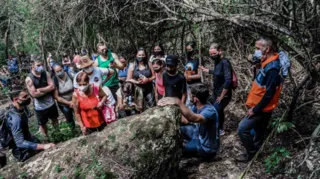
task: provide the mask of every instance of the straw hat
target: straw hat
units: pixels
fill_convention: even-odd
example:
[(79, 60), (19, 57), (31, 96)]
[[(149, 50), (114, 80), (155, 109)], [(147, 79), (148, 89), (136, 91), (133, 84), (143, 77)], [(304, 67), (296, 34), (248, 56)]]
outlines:
[(91, 57), (86, 56), (83, 56), (82, 58), (81, 56), (80, 63), (80, 69), (82, 69), (90, 66), (95, 62), (89, 58)]

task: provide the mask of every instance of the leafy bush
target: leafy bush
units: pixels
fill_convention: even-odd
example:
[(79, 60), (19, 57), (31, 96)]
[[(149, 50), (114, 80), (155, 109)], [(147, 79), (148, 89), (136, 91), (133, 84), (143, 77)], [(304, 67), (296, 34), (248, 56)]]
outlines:
[(289, 158), (290, 153), (286, 148), (282, 147), (277, 147), (271, 150), (272, 154), (267, 157), (264, 161), (264, 164), (266, 172), (271, 174), (275, 174), (281, 172), (281, 169), (283, 169), (282, 165), (284, 164), (286, 159)]

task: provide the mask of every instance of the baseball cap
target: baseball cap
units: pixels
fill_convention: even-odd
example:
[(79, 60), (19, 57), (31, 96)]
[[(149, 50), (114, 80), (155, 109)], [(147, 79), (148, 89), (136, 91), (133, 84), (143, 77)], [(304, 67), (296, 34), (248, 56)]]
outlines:
[(168, 55), (166, 58), (166, 65), (173, 66), (174, 66), (178, 65), (178, 61), (179, 63), (178, 58), (176, 55)]

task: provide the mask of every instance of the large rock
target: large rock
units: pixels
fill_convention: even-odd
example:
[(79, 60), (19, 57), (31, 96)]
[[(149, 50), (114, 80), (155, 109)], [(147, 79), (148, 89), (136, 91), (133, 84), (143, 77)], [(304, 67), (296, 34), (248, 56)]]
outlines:
[(161, 108), (153, 108), (140, 115), (133, 116), (128, 118), (122, 119), (108, 126), (102, 131), (86, 136), (79, 137), (58, 145), (53, 149), (41, 153), (30, 159), (24, 163), (7, 166), (0, 171), (0, 176), (7, 178), (16, 178), (20, 177), (35, 178), (165, 178), (174, 177), (176, 171), (180, 160), (182, 142), (179, 130), (180, 112), (177, 107), (170, 106)]

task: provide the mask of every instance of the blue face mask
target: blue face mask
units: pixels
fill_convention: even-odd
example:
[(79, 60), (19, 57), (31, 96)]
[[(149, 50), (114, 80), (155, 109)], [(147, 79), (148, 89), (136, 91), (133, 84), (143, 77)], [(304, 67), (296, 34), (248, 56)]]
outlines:
[(262, 51), (260, 50), (255, 50), (254, 54), (252, 55), (258, 58), (261, 58), (262, 56)]
[(50, 63), (51, 68), (54, 64), (54, 62), (50, 62)]
[(39, 66), (35, 68), (35, 71), (39, 73), (43, 72), (44, 71), (43, 66)]

